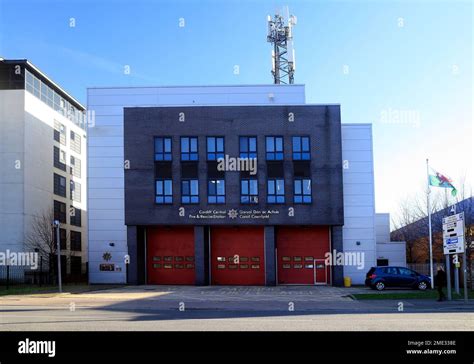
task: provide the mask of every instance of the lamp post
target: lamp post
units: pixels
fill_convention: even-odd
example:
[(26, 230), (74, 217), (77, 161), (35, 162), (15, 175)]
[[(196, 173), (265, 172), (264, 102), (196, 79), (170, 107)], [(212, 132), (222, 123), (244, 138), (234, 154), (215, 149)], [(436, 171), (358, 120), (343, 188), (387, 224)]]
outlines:
[(61, 272), (61, 268), (60, 241), (60, 224), (59, 220), (54, 220), (53, 225), (54, 226), (56, 230), (57, 250), (57, 259), (58, 275), (58, 279), (59, 293), (62, 293), (62, 281)]

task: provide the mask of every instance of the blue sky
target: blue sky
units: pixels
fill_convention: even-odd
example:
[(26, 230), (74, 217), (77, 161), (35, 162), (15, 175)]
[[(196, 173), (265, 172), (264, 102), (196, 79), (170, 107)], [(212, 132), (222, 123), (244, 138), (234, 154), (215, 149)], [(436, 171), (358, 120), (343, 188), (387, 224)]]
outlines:
[[(473, 6), (471, 1), (231, 1), (81, 0), (32, 0), (28, 1), (0, 0), (0, 55), (6, 58), (27, 58), (82, 102), (86, 103), (86, 88), (92, 86), (153, 85), (263, 84), (272, 82), (270, 71), (270, 46), (266, 41), (266, 16), (286, 3), (299, 20), (294, 32), (297, 67), (294, 81), (306, 84), (307, 103), (341, 103), (343, 122), (373, 123), (377, 211), (396, 213), (400, 201), (422, 193), (425, 181), (425, 159), (429, 157), (434, 168), (450, 176), (459, 184), (464, 176), (466, 186), (472, 187), (473, 139), (472, 87), (473, 41)], [(125, 65), (132, 67), (130, 76), (123, 73)], [(234, 75), (234, 65), (239, 65), (240, 74)], [(75, 18), (75, 27), (70, 27), (70, 18)], [(184, 18), (185, 26), (179, 27), (180, 18)]]

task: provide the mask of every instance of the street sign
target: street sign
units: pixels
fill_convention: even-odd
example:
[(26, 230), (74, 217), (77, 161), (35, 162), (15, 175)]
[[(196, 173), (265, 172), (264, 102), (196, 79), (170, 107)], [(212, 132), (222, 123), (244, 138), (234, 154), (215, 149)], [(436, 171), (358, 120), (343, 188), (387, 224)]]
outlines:
[(465, 249), (464, 238), (464, 214), (462, 211), (461, 213), (449, 216), (443, 218), (443, 244), (444, 254), (452, 254), (463, 253)]

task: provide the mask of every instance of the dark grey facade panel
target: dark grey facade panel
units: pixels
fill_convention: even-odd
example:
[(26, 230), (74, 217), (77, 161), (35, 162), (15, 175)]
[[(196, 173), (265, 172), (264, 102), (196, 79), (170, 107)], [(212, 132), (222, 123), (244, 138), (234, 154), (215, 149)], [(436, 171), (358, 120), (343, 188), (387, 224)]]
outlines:
[[(302, 105), (298, 106), (217, 106), (195, 107), (148, 107), (124, 109), (124, 150), (125, 160), (129, 161), (129, 168), (125, 170), (125, 221), (127, 225), (269, 225), (343, 225), (342, 165), (340, 107), (336, 105)], [(236, 171), (225, 171), (226, 191), (226, 203), (222, 205), (207, 205), (207, 179), (206, 136), (225, 136), (225, 154), (234, 157), (239, 157), (239, 136), (257, 136), (259, 202), (255, 205), (241, 205), (240, 200), (240, 173)], [(198, 166), (200, 201), (199, 205), (182, 205), (180, 200), (181, 194), (180, 136), (198, 136), (199, 158)], [(291, 136), (304, 136), (311, 137), (311, 161), (308, 172), (312, 180), (312, 205), (293, 204), (293, 183), (294, 163), (292, 159), (292, 145)], [(283, 166), (285, 181), (285, 205), (266, 204), (267, 188), (267, 164), (265, 152), (265, 136), (284, 136), (284, 157)], [(155, 205), (155, 175), (154, 140), (155, 136), (170, 136), (173, 142), (171, 169), (172, 175), (173, 201), (171, 205)], [(230, 209), (240, 210), (257, 210), (269, 218), (246, 219), (238, 217), (209, 218), (207, 214), (202, 218), (196, 218), (200, 211), (226, 211)], [(180, 217), (180, 207), (184, 207), (185, 215)], [(265, 215), (269, 210), (274, 213)], [(294, 208), (294, 217), (290, 212)], [(288, 121), (292, 116), (295, 121)]]

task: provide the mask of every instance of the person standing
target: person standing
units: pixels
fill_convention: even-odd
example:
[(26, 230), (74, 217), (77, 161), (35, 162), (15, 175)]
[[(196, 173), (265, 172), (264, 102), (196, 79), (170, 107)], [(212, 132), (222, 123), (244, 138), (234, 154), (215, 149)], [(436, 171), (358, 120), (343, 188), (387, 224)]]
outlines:
[(443, 267), (439, 266), (437, 270), (437, 273), (435, 279), (435, 283), (437, 287), (438, 292), (438, 296), (439, 296), (437, 301), (441, 301), (445, 300), (445, 293), (444, 295), (443, 289), (446, 284), (446, 274), (444, 271)]

